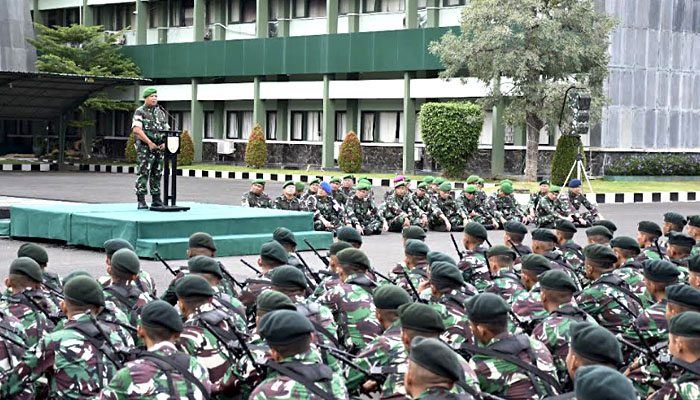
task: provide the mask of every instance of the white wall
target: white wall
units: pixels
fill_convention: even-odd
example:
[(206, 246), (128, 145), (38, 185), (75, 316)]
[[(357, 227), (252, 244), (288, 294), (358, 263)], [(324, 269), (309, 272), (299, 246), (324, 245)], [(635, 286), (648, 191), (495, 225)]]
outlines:
[(404, 12), (395, 13), (383, 13), (361, 14), (360, 17), (360, 26), (359, 30), (362, 32), (371, 31), (377, 31), (396, 30), (403, 29), (404, 25), (403, 21), (405, 14)]
[(168, 28), (167, 39), (169, 43), (173, 43), (192, 42), (194, 38), (194, 31), (193, 27), (189, 26), (190, 27), (174, 27)]
[(447, 8), (441, 8), (439, 11), (439, 24), (441, 27), (452, 26), (459, 26), (460, 24), (461, 14), (464, 7), (451, 7)]
[(290, 36), (298, 36), (321, 35), (326, 33), (326, 18), (306, 18), (302, 19), (292, 19), (290, 22)]

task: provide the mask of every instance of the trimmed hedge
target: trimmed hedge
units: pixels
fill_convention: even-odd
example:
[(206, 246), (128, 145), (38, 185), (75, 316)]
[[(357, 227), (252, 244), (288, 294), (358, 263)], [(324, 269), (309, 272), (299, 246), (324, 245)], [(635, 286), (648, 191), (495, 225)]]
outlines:
[(136, 141), (136, 134), (132, 131), (126, 143), (125, 148), (125, 156), (128, 162), (133, 163), (137, 162)]
[(255, 124), (248, 140), (245, 153), (245, 162), (248, 167), (255, 168), (260, 168), (267, 162), (267, 149), (264, 135), (260, 124)]
[(479, 139), (484, 124), (484, 113), (481, 107), (469, 102), (446, 102), (442, 103), (426, 103), (422, 105), (419, 118), (421, 134), (426, 147), (426, 151), (437, 161), (446, 177), (456, 179), (463, 179), (466, 175), (466, 168), (469, 161), (477, 152)]
[(696, 176), (700, 175), (700, 155), (696, 154), (692, 155), (688, 154), (663, 154), (655, 153), (653, 154), (641, 154), (624, 157), (605, 169), (605, 175), (630, 176)]
[(350, 131), (345, 137), (339, 149), (338, 164), (343, 171), (350, 173), (358, 172), (361, 168), (363, 158), (361, 145), (359, 140), (354, 131)]
[(580, 137), (571, 135), (562, 135), (558, 140), (552, 162), (550, 178), (552, 184), (562, 186), (566, 184), (565, 180), (574, 163), (579, 148), (581, 151), (584, 168), (586, 165), (586, 157)]
[(177, 156), (177, 166), (184, 166), (191, 165), (193, 161), (194, 157), (194, 144), (189, 132), (186, 130), (181, 133), (180, 139), (180, 152)]

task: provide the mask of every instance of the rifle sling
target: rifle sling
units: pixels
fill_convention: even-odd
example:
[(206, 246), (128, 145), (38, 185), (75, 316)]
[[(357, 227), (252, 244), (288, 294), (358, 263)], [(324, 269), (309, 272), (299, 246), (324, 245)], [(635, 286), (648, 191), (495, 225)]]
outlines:
[(290, 368), (282, 364), (280, 364), (272, 360), (268, 360), (266, 364), (268, 367), (285, 376), (301, 384), (305, 387), (312, 393), (320, 397), (325, 400), (333, 400), (336, 398), (333, 394), (326, 391), (320, 388), (310, 381), (303, 376), (297, 373)]
[(193, 375), (189, 370), (186, 365), (183, 365), (173, 357), (165, 357), (153, 352), (146, 351), (139, 354), (139, 358), (149, 359), (155, 363), (161, 368), (166, 369), (162, 364), (165, 364), (182, 375), (184, 379), (193, 384), (198, 388), (206, 400), (210, 399), (210, 393), (198, 378)]

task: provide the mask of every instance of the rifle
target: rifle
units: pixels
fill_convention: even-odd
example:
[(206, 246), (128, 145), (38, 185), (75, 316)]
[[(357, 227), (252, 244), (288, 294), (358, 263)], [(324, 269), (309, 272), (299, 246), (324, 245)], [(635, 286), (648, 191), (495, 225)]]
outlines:
[(375, 269), (371, 267), (370, 267), (369, 271), (375, 275), (393, 284), (395, 284), (396, 281), (383, 274), (379, 272)]
[(508, 239), (508, 243), (512, 246), (513, 250), (517, 253), (520, 258), (522, 259), (522, 255), (518, 249), (517, 248), (517, 247), (511, 239)]
[(221, 262), (218, 262), (221, 271), (225, 278), (232, 282), (233, 283), (237, 286), (242, 289), (244, 288), (244, 285), (239, 282), (229, 273)]
[(404, 270), (402, 273), (406, 279), (409, 287), (413, 295), (416, 297), (417, 301), (421, 302), (422, 303), (427, 303), (422, 299), (420, 298), (419, 294), (416, 289), (411, 280), (407, 271)]
[[(303, 266), (311, 276), (317, 284), (320, 284), (322, 281), (320, 277), (313, 271), (305, 261), (298, 251), (295, 251), (295, 254)], [(312, 290), (315, 290), (315, 286), (309, 282), (311, 284)]]
[(355, 356), (351, 354), (327, 345), (318, 343), (317, 346), (331, 351), (336, 358), (344, 363), (350, 367), (356, 370), (371, 379), (377, 382), (380, 387), (383, 384), (387, 378), (386, 374), (377, 373), (373, 373), (365, 369), (358, 365), (353, 361), (350, 358)]
[(154, 253), (154, 258), (161, 262), (165, 267), (173, 276), (177, 276), (177, 272), (171, 268), (167, 262), (161, 257), (157, 251), (155, 252)]
[(242, 259), (240, 259), (240, 262), (252, 270), (259, 276), (263, 276), (262, 272), (253, 266), (249, 263)]
[(307, 245), (314, 253), (325, 265), (326, 267), (330, 267), (330, 263), (327, 257), (321, 255), (313, 245), (305, 238), (303, 240)]
[(653, 363), (657, 365), (664, 376), (670, 376), (670, 372), (666, 365), (661, 363), (656, 356), (656, 354), (649, 345), (642, 333), (636, 325), (633, 323), (630, 325), (640, 339), (640, 341), (645, 351), (644, 351), (650, 358)]
[(460, 260), (463, 258), (463, 253), (460, 249), (454, 236), (451, 232), (450, 235), (453, 244)]
[(657, 237), (654, 241), (654, 243), (660, 258), (661, 259), (663, 260), (665, 257), (661, 250), (658, 239)]
[(242, 349), (244, 353), (251, 361), (255, 369), (260, 375), (261, 377), (265, 377), (267, 373), (264, 367), (257, 362), (246, 342), (239, 332), (235, 329), (232, 329), (232, 333), (236, 336)]
[[(92, 311), (88, 311), (87, 313), (91, 321), (95, 326), (104, 340), (107, 344), (112, 350), (114, 355), (118, 355), (120, 353), (111, 341), (109, 337), (104, 331), (100, 325), (95, 315)], [(123, 364), (118, 360), (113, 359), (108, 353), (103, 351), (102, 353), (119, 369), (123, 368)]]
[(41, 284), (50, 292), (54, 295), (62, 300), (64, 297), (63, 293), (57, 288), (55, 286), (48, 284), (45, 282)]

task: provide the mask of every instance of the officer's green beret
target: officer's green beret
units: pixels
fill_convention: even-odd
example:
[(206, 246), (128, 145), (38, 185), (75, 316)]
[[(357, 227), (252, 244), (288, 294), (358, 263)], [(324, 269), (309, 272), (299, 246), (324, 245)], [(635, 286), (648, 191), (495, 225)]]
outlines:
[(464, 190), (467, 193), (472, 194), (476, 192), (478, 190), (476, 186), (472, 185), (467, 185)]
[(111, 268), (115, 269), (123, 273), (134, 275), (139, 273), (140, 269), (140, 262), (138, 257), (133, 251), (126, 248), (124, 248), (117, 251), (112, 255), (111, 262)]
[(343, 179), (353, 179), (355, 178), (354, 175), (350, 174), (347, 174), (343, 176)]
[(335, 176), (330, 179), (331, 184), (332, 183), (339, 183), (341, 182), (341, 178), (337, 176)]
[(543, 256), (538, 254), (531, 253), (523, 256), (522, 259), (522, 269), (532, 271), (539, 275), (543, 272), (551, 269), (551, 266), (549, 260)]
[(63, 278), (63, 283), (64, 285), (69, 281), (74, 278), (79, 276), (83, 276), (92, 277), (91, 274), (83, 270), (74, 270), (66, 274)]
[(561, 270), (550, 270), (544, 272), (538, 276), (538, 281), (541, 287), (547, 289), (559, 291), (565, 291), (576, 292), (578, 289), (571, 277), (565, 272)]
[(608, 220), (599, 220), (592, 223), (593, 226), (604, 226), (609, 229), (608, 230), (614, 234), (617, 230), (618, 229), (617, 227), (612, 221)]
[(305, 184), (302, 182), (296, 182), (294, 183), (296, 191), (303, 191), (305, 187)]
[(478, 184), (484, 185), (483, 184), (485, 183), (485, 179), (480, 177), (479, 176)]
[(175, 287), (175, 291), (178, 299), (185, 299), (201, 297), (212, 297), (215, 293), (209, 282), (204, 278), (198, 275), (188, 274), (179, 280)]
[(444, 322), (440, 314), (434, 309), (427, 304), (419, 303), (412, 303), (408, 304), (405, 304), (399, 307), (399, 317), (403, 328), (409, 329), (421, 332), (432, 333), (441, 333), (445, 331), (445, 327)]
[(427, 255), (427, 259), (428, 261), (431, 266), (436, 262), (440, 261), (447, 262), (456, 266), (457, 262), (450, 256), (445, 253), (437, 251), (430, 251)]
[(665, 290), (667, 301), (674, 303), (700, 311), (700, 290), (697, 289), (689, 285), (683, 284), (668, 285)]
[(412, 339), (409, 356), (410, 360), (414, 362), (423, 368), (439, 376), (447, 378), (454, 382), (462, 381), (463, 375), (463, 370), (458, 357), (454, 351), (446, 344), (439, 339), (416, 336)]
[(615, 263), (618, 258), (614, 251), (609, 246), (598, 244), (592, 244), (585, 247), (583, 251), (584, 256), (588, 260), (600, 262), (605, 263)]
[(126, 248), (133, 251), (135, 250), (131, 244), (127, 241), (120, 238), (116, 238), (105, 241), (103, 245), (105, 250), (106, 256), (111, 259), (112, 255), (118, 250), (123, 249), (121, 248)]
[(419, 189), (427, 189), (427, 185), (429, 185), (425, 182), (422, 182), (417, 185), (418, 190)]
[(291, 244), (296, 246), (297, 242), (294, 233), (290, 230), (284, 227), (278, 227), (273, 233), (273, 239), (281, 243), (286, 243)]
[(329, 246), (328, 254), (331, 255), (335, 255), (339, 252), (347, 248), (353, 248), (353, 247), (350, 243), (340, 240), (333, 243)]
[(669, 232), (668, 237), (669, 235), (668, 244), (686, 248), (690, 249), (696, 245), (695, 239), (689, 235), (685, 233), (679, 232)]
[(463, 286), (465, 282), (462, 273), (457, 267), (457, 266), (449, 262), (443, 261), (436, 261), (430, 265), (430, 282), (439, 289), (442, 289), (448, 287), (459, 287)]
[(309, 183), (309, 185), (318, 184), (320, 184), (321, 180), (319, 178), (316, 178), (312, 179)]
[(540, 241), (545, 242), (557, 243), (558, 240), (555, 234), (549, 229), (542, 228), (538, 228), (531, 232), (532, 240)]
[(678, 336), (700, 338), (700, 313), (693, 311), (688, 311), (679, 314), (671, 318), (669, 322), (669, 332), (674, 335)]
[(348, 226), (343, 226), (338, 230), (337, 237), (338, 241), (343, 241), (351, 243), (355, 243), (362, 244), (363, 242), (362, 236), (360, 234), (355, 228)]
[(561, 191), (561, 187), (556, 185), (551, 185), (550, 188), (550, 192), (555, 193), (559, 193)]
[(427, 176), (423, 178), (422, 182), (427, 183), (425, 184), (433, 183), (433, 182), (435, 178), (432, 176)]
[(595, 362), (603, 363), (618, 366), (623, 363), (623, 355), (619, 344), (616, 338), (611, 332), (604, 328), (587, 322), (573, 322), (570, 328), (570, 344), (573, 351), (583, 357)]
[(585, 231), (587, 237), (594, 236), (603, 236), (609, 239), (609, 240), (613, 238), (613, 234), (605, 227), (600, 225), (596, 226), (593, 226)]
[(28, 277), (36, 282), (43, 282), (43, 275), (42, 270), (38, 263), (31, 258), (27, 257), (19, 257), (11, 262), (9, 273), (12, 274), (22, 275)]
[(349, 248), (343, 250), (336, 254), (336, 257), (339, 265), (350, 265), (360, 267), (365, 269), (369, 269), (371, 264), (366, 254), (362, 251), (358, 249), (353, 248)]
[(670, 282), (675, 282), (680, 274), (679, 269), (671, 262), (664, 260), (656, 260), (648, 259), (643, 262), (643, 273), (644, 277), (652, 281), (665, 283)]
[(573, 222), (566, 220), (562, 219), (558, 219), (555, 223), (555, 225), (554, 229), (563, 232), (576, 233), (577, 229)]
[(277, 287), (293, 289), (307, 289), (307, 284), (306, 279), (302, 271), (293, 266), (286, 265), (276, 268), (272, 274), (271, 281), (272, 285)]
[(303, 315), (296, 311), (288, 310), (283, 309), (268, 313), (261, 318), (258, 330), (260, 334), (273, 349), (275, 345), (285, 345), (293, 343), (304, 337), (308, 337), (314, 330), (312, 323)]
[(651, 221), (642, 221), (638, 223), (637, 231), (660, 237), (663, 235), (662, 229), (659, 226), (659, 225)]
[(576, 371), (575, 384), (575, 396), (577, 400), (634, 400), (638, 398), (637, 393), (632, 383), (626, 376), (614, 369), (601, 365), (582, 366)]
[(668, 222), (682, 227), (686, 225), (687, 221), (684, 216), (678, 213), (674, 212), (666, 212), (664, 215), (664, 222)]
[(269, 289), (271, 290), (266, 290), (259, 294), (256, 300), (256, 306), (257, 310), (266, 312), (283, 309), (296, 311), (296, 307), (288, 296), (280, 292)]
[(207, 273), (212, 274), (216, 276), (220, 279), (222, 279), (223, 275), (218, 261), (213, 258), (201, 255), (193, 257), (188, 260), (188, 268), (190, 272), (195, 273)]
[(407, 255), (419, 256), (426, 257), (430, 250), (427, 244), (420, 240), (414, 239), (407, 239), (406, 244), (403, 252)]
[(144, 306), (140, 315), (142, 325), (149, 327), (163, 327), (171, 331), (178, 332), (182, 332), (183, 328), (182, 320), (180, 316), (173, 306), (166, 302), (161, 300), (153, 300)]
[(17, 252), (17, 257), (28, 257), (32, 259), (41, 265), (43, 264), (47, 264), (49, 259), (46, 250), (40, 246), (34, 243), (25, 243), (21, 245)]
[(433, 184), (438, 185), (438, 186), (445, 182), (445, 178), (441, 177), (437, 177), (433, 182)]
[(371, 185), (369, 183), (365, 182), (359, 182), (355, 187), (356, 190), (369, 190), (371, 189)]
[(142, 92), (142, 98), (146, 98), (153, 94), (157, 93), (157, 89), (153, 87), (147, 87), (149, 88), (145, 88)]
[(610, 241), (611, 248), (617, 248), (634, 251), (638, 254), (641, 252), (640, 247), (636, 239), (628, 236), (617, 236)]
[(217, 249), (215, 242), (212, 236), (207, 233), (201, 232), (197, 232), (190, 236), (188, 245), (190, 249), (197, 248), (204, 248), (208, 249), (212, 251), (216, 251)]
[(694, 215), (688, 217), (688, 225), (691, 226), (698, 228), (700, 228), (700, 215)]
[(422, 241), (426, 238), (426, 234), (423, 228), (413, 225), (402, 228), (402, 234), (403, 238), (408, 239), (414, 239)]
[(466, 306), (467, 311), (470, 321), (477, 323), (495, 323), (505, 321), (510, 310), (510, 308), (503, 298), (493, 293), (482, 293), (473, 297), (467, 301)]
[(500, 186), (500, 190), (504, 193), (509, 195), (513, 193), (514, 189), (511, 183), (505, 182), (507, 183), (502, 183)]
[(101, 286), (94, 278), (87, 276), (79, 276), (72, 279), (64, 285), (64, 298), (74, 304), (84, 305), (103, 306), (105, 305), (105, 298), (103, 290)]
[(379, 309), (392, 310), (397, 310), (401, 305), (414, 302), (404, 288), (391, 284), (387, 284), (380, 287), (374, 291), (373, 296), (374, 305)]
[(471, 184), (478, 183), (479, 179), (479, 176), (477, 175), (472, 175), (468, 177), (466, 181), (467, 184)]
[(294, 181), (290, 180), (285, 182), (284, 182), (282, 186), (283, 190), (284, 189), (289, 186), (295, 186), (295, 185)]
[(264, 186), (265, 186), (266, 183), (265, 180), (261, 179), (256, 179), (252, 181), (252, 184), (258, 184)]
[(279, 242), (273, 240), (262, 244), (260, 252), (260, 257), (262, 258), (274, 260), (286, 264), (289, 258), (289, 255)]
[(464, 233), (470, 236), (480, 239), (485, 240), (488, 238), (488, 234), (484, 226), (477, 222), (470, 222), (465, 226)]
[(511, 184), (512, 186), (513, 182), (513, 181), (509, 179), (502, 179), (500, 183), (501, 185), (506, 184)]
[(371, 189), (372, 183), (369, 179), (360, 179), (359, 178), (358, 183), (363, 183), (367, 184)]
[(496, 245), (486, 250), (486, 257), (499, 256), (507, 256), (514, 260), (517, 258), (517, 253), (509, 247), (502, 245)]
[(688, 268), (691, 271), (700, 273), (700, 254), (697, 255), (689, 259)]
[(452, 190), (452, 185), (448, 182), (444, 182), (439, 186), (439, 190), (444, 192), (448, 192)]
[(539, 185), (550, 185), (550, 181), (548, 179), (544, 179), (539, 182)]
[(517, 233), (525, 235), (528, 233), (527, 227), (522, 223), (518, 221), (508, 221), (504, 226), (504, 228), (505, 232), (512, 233)]
[(394, 184), (394, 188), (405, 187), (406, 187), (406, 182), (404, 181), (400, 181)]

